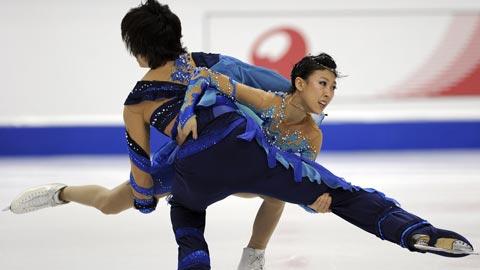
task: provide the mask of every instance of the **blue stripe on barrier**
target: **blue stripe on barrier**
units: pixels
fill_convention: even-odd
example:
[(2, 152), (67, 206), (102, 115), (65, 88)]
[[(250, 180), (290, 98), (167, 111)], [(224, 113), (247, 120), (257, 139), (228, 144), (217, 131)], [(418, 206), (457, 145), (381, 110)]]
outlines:
[[(480, 121), (442, 121), (440, 122), (406, 122), (384, 123), (327, 123), (323, 124), (324, 140), (322, 150), (331, 151), (395, 150), (434, 149), (457, 149), (480, 148)], [(89, 126), (71, 127), (0, 127), (0, 156), (49, 155), (60, 155), (73, 154), (80, 155), (127, 154), (127, 149), (124, 136), (124, 129), (120, 126)], [(156, 145), (161, 145), (166, 139), (157, 132), (153, 132), (152, 138)]]
[(6, 127), (0, 127), (0, 155), (52, 155), (75, 154), (114, 154), (123, 153), (127, 154), (127, 146), (125, 142), (124, 128), (120, 127), (104, 127), (97, 126), (93, 127), (24, 127), (20, 128)]
[(356, 150), (387, 150), (432, 149), (457, 149), (480, 148), (480, 121), (443, 121), (439, 122), (405, 122), (383, 123), (353, 123), (327, 124), (322, 128), (324, 135), (324, 146), (321, 150), (349, 151)]

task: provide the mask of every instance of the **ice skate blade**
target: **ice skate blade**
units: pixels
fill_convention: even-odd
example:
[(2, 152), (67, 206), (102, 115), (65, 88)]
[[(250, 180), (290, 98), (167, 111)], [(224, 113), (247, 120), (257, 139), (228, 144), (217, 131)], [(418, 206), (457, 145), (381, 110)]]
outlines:
[(464, 255), (462, 254), (475, 255), (479, 255), (479, 253), (474, 251), (466, 251), (454, 250), (446, 249), (435, 247), (428, 246), (416, 244), (415, 243), (414, 247), (419, 250), (426, 251), (432, 251), (443, 252), (451, 254)]

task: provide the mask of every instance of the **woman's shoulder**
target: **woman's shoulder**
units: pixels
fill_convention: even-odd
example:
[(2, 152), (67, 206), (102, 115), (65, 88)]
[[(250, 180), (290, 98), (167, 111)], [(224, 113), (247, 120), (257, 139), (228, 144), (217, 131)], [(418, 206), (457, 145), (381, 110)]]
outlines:
[(309, 135), (309, 137), (314, 138), (321, 136), (322, 136), (322, 132), (317, 123), (312, 117), (311, 115), (307, 115), (307, 118), (304, 126), (305, 126), (306, 131)]
[(269, 102), (273, 105), (280, 107), (284, 107), (285, 105), (285, 99), (287, 95), (287, 94), (283, 92), (271, 91), (269, 90), (265, 91), (261, 90), (264, 94), (263, 93), (264, 96), (267, 100)]

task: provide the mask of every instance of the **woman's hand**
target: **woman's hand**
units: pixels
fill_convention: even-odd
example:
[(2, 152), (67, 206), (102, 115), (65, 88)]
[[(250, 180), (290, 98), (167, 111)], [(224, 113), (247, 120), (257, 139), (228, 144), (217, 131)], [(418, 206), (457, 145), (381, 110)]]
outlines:
[(194, 114), (185, 124), (183, 129), (179, 123), (177, 130), (178, 132), (176, 140), (178, 145), (182, 145), (190, 133), (192, 133), (192, 135), (193, 139), (197, 139), (197, 122), (196, 117)]
[(319, 196), (315, 202), (308, 206), (314, 210), (319, 213), (326, 213), (331, 212), (330, 206), (332, 201), (332, 199), (329, 193), (324, 193), (326, 194), (322, 194), (320, 197)]

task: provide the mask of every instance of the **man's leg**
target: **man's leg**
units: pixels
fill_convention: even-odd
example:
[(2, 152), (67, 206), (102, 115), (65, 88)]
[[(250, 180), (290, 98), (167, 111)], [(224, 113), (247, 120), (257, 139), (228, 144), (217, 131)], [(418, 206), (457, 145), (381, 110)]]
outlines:
[(170, 199), (171, 211), (171, 221), (176, 240), (179, 247), (178, 260), (178, 270), (206, 270), (210, 269), (210, 263), (208, 247), (204, 237), (205, 219), (206, 211), (194, 211), (187, 208), (176, 202), (174, 198)]
[[(265, 152), (255, 141), (248, 142), (240, 140), (235, 136), (244, 131), (242, 125), (226, 138), (213, 147), (184, 159), (176, 161), (177, 177), (176, 182), (184, 189), (175, 194), (175, 187), (172, 191), (175, 198), (183, 201), (187, 207), (194, 209), (204, 209), (209, 205), (233, 193), (242, 192), (261, 194), (294, 204), (309, 205), (315, 202), (322, 194), (329, 193), (332, 198), (331, 208), (333, 213), (356, 226), (383, 239), (387, 240), (414, 251), (419, 251), (412, 247), (411, 238), (423, 227), (430, 226), (426, 221), (396, 206), (395, 202), (387, 198), (379, 192), (366, 190), (350, 186), (350, 190), (345, 190), (341, 187), (332, 189), (323, 182), (318, 183), (305, 177), (299, 182), (295, 181), (294, 172), (291, 168), (287, 169), (280, 164), (273, 168), (269, 167), (266, 159)], [(317, 166), (317, 170), (321, 177), (331, 183), (336, 181), (341, 186), (349, 187), (348, 183), (333, 174), (321, 166)]]

